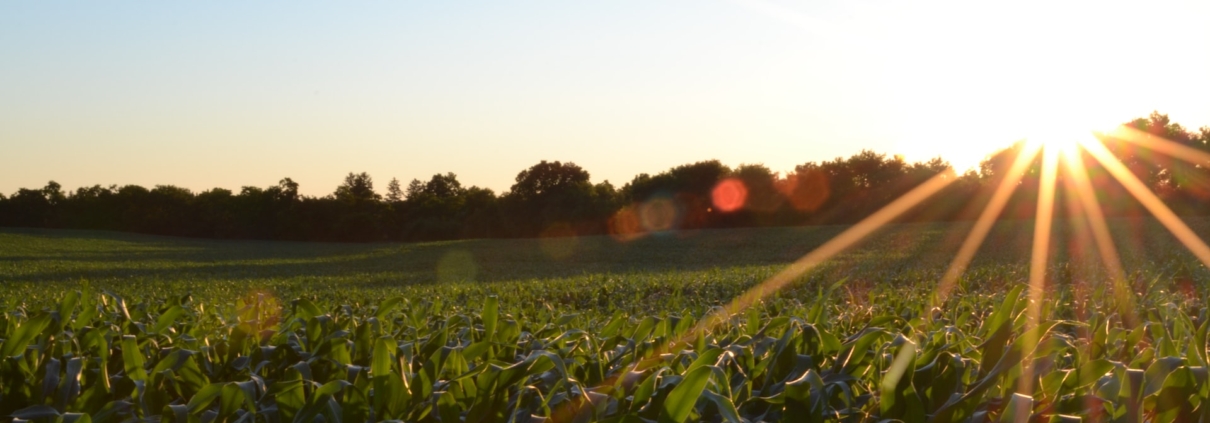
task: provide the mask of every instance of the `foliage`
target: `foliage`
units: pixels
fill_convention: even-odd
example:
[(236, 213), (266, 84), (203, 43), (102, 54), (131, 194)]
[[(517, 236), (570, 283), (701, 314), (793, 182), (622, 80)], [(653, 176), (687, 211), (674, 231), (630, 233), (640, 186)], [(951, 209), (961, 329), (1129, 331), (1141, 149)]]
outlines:
[[(751, 308), (711, 321), (708, 313), (778, 270), (781, 264), (836, 234), (837, 228), (741, 229), (621, 242), (609, 237), (584, 238), (569, 258), (551, 255), (542, 240), (479, 241), (401, 246), (199, 241), (90, 232), (0, 231), (0, 308), (0, 414), (31, 421), (420, 421), (773, 421), (782, 420), (909, 421), (1066, 420), (1070, 414), (1103, 421), (1193, 421), (1208, 412), (1206, 279), (1209, 273), (1150, 221), (1112, 221), (1128, 270), (1130, 296), (1117, 296), (1098, 271), (1100, 266), (1073, 249), (1055, 257), (1038, 327), (1030, 329), (1023, 283), (1026, 251), (998, 247), (977, 259), (952, 296), (937, 304), (933, 285), (957, 246), (947, 242), (962, 224), (894, 225), (865, 247), (843, 255)], [(989, 243), (1012, 246), (1029, 223), (1005, 222), (994, 227)], [(445, 260), (461, 250), (479, 270), (451, 280)], [(1073, 239), (1072, 226), (1059, 224), (1055, 242)], [(1210, 221), (1193, 220), (1195, 230), (1206, 231)]]
[[(518, 173), (510, 190), (499, 195), (485, 188), (463, 186), (454, 173), (436, 174), (426, 181), (414, 180), (404, 189), (396, 178), (389, 182), (385, 197), (377, 193), (368, 173), (349, 173), (330, 196), (300, 197), (297, 184), (287, 177), (271, 188), (244, 187), (236, 194), (221, 188), (196, 193), (174, 186), (83, 187), (69, 193), (53, 180), (41, 189), (22, 189), (0, 200), (0, 226), (118, 230), (166, 235), (219, 238), (373, 242), (389, 240), (424, 241), (476, 238), (553, 237), (605, 234), (627, 237), (649, 232), (709, 228), (837, 224), (857, 222), (950, 166), (940, 158), (910, 164), (901, 157), (864, 150), (852, 156), (801, 164), (783, 175), (760, 164), (743, 164), (734, 168), (713, 160), (677, 166), (654, 175), (643, 173), (617, 188), (607, 180), (593, 185), (588, 171), (571, 162), (542, 161)], [(1106, 138), (1106, 145), (1170, 207), (1183, 216), (1210, 214), (1210, 163), (1185, 163), (1140, 147)], [(969, 172), (904, 218), (910, 221), (953, 221), (973, 219), (1024, 144), (1020, 142), (989, 156), (976, 171)], [(1146, 212), (1099, 165), (1085, 156), (1085, 165), (1109, 216), (1140, 216)], [(1159, 113), (1126, 123), (1135, 128), (1210, 153), (1210, 127), (1192, 132)], [(1040, 164), (1039, 158), (1028, 170), (1001, 217), (1021, 219), (1034, 215)], [(742, 189), (742, 202), (720, 208), (714, 190), (725, 184)], [(1069, 195), (1061, 180), (1056, 194), (1061, 205)]]

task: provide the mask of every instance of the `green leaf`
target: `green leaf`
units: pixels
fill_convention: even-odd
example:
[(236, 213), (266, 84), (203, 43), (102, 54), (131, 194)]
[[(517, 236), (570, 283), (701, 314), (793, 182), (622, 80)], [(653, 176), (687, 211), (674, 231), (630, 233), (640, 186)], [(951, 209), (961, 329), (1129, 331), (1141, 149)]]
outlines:
[(172, 404), (164, 407), (161, 413), (161, 420), (173, 423), (191, 423), (189, 413), (188, 406), (177, 404)]
[(64, 413), (61, 417), (61, 423), (91, 423), (92, 420), (89, 414), (85, 413)]
[(647, 404), (655, 392), (657, 381), (666, 368), (660, 368), (649, 375), (639, 386), (633, 395), (631, 411), (635, 411)]
[(700, 353), (698, 357), (686, 368), (684, 373), (688, 374), (689, 373), (700, 367), (713, 365), (717, 362), (719, 357), (724, 353), (724, 350), (720, 348), (712, 348)]
[(649, 316), (640, 321), (640, 322), (631, 333), (629, 337), (633, 342), (641, 342), (646, 340), (656, 325), (656, 318)]
[(393, 360), (392, 354), (395, 350), (397, 346), (393, 338), (388, 336), (384, 336), (379, 338), (375, 341), (372, 358), (371, 369), (371, 373), (373, 377), (391, 375), (391, 367)]
[(11, 416), (18, 419), (27, 420), (41, 419), (60, 416), (60, 412), (51, 406), (43, 405), (35, 405), (12, 412)]
[(457, 400), (451, 392), (445, 391), (447, 392), (442, 392), (437, 401), (438, 414), (441, 418), (441, 422), (459, 422), (460, 410), (458, 406)]
[(298, 412), (306, 405), (306, 401), (303, 382), (301, 379), (288, 380), (275, 382), (271, 385), (267, 394), (272, 397), (277, 405), (280, 416), (282, 421), (293, 421)]
[(178, 319), (187, 312), (179, 305), (173, 305), (156, 319), (156, 323), (150, 332), (155, 333), (163, 333)]
[[(397, 349), (395, 338), (385, 336), (378, 339), (375, 344), (371, 369), (373, 392), (372, 403), (374, 411), (379, 418), (399, 417), (410, 400), (411, 394), (406, 385), (402, 373), (393, 370), (391, 366), (395, 359), (391, 356)], [(400, 362), (400, 369), (404, 364)]]
[(703, 395), (706, 399), (714, 403), (723, 421), (730, 423), (741, 423), (745, 421), (740, 416), (738, 411), (731, 399), (708, 390), (704, 390)]
[(1114, 368), (1114, 364), (1104, 359), (1098, 359), (1083, 363), (1073, 375), (1064, 380), (1064, 387), (1069, 390), (1076, 390), (1091, 385), (1105, 375)]
[(1161, 390), (1170, 373), (1183, 366), (1183, 359), (1178, 357), (1162, 357), (1154, 361), (1146, 370), (1144, 374), (1144, 383), (1142, 396), (1149, 396)]
[(614, 336), (625, 322), (626, 320), (621, 310), (617, 310), (609, 322), (599, 333), (604, 337), (610, 337)]
[(71, 404), (80, 393), (81, 388), (80, 383), (80, 377), (86, 361), (81, 357), (74, 357), (67, 361), (65, 368), (65, 376), (59, 386), (56, 398), (56, 407), (59, 409), (67, 409), (68, 404)]
[(893, 418), (906, 422), (924, 422), (927, 418), (924, 408), (923, 402), (917, 394), (912, 383), (912, 378), (915, 372), (916, 347), (914, 343), (900, 335), (902, 342), (900, 349), (890, 367), (883, 376), (881, 384), (880, 409), (883, 418)]
[(61, 321), (58, 327), (60, 329), (68, 325), (66, 323), (72, 320), (74, 312), (79, 302), (80, 296), (80, 291), (68, 291), (63, 297), (60, 302), (58, 312)]
[(479, 341), (481, 342), (476, 342), (469, 345), (463, 349), (463, 355), (468, 360), (476, 360), (490, 349), (491, 345), (489, 341)]
[(51, 316), (46, 313), (43, 313), (31, 318), (19, 326), (0, 346), (0, 358), (11, 357), (22, 355), (27, 347), (51, 322)]
[(223, 419), (234, 414), (245, 401), (245, 392), (235, 383), (225, 383), (220, 391), (220, 399), (219, 418)]
[(210, 405), (215, 399), (219, 398), (225, 383), (213, 383), (203, 388), (194, 395), (189, 401), (187, 405), (188, 409), (191, 414), (196, 414)]
[(335, 395), (351, 384), (342, 380), (337, 380), (327, 383), (316, 389), (307, 405), (300, 410), (293, 420), (295, 423), (309, 423), (322, 414), (331, 418), (340, 418), (340, 415), (334, 413), (329, 404)]
[(137, 338), (133, 335), (124, 335), (122, 339), (122, 353), (124, 366), (126, 377), (134, 381), (146, 381), (148, 378), (144, 365), (144, 360), (142, 354), (137, 345)]
[(309, 300), (300, 298), (294, 301), (293, 316), (295, 318), (301, 319), (305, 321), (324, 314), (321, 309)]
[(1010, 423), (1025, 422), (1031, 421), (1032, 412), (1034, 399), (1030, 396), (1018, 393), (1014, 393), (1008, 403), (1001, 415), (1000, 422)]
[(485, 304), (481, 316), (483, 322), (484, 332), (484, 339), (489, 341), (495, 338), (494, 337), (498, 318), (498, 298), (494, 295), (489, 297), (485, 300)]
[(663, 405), (660, 419), (667, 422), (682, 423), (688, 419), (693, 410), (713, 371), (711, 367), (700, 367), (690, 372), (685, 374), (684, 378), (669, 394)]
[(374, 315), (379, 321), (384, 321), (389, 314), (403, 305), (404, 301), (403, 297), (395, 297), (387, 300), (378, 305)]

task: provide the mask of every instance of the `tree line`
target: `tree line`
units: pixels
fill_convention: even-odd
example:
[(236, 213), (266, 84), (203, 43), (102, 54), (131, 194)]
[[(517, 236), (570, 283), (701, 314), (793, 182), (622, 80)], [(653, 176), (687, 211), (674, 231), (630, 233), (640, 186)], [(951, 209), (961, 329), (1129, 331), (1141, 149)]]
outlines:
[[(461, 184), (454, 173), (436, 174), (426, 180), (413, 180), (405, 186), (393, 178), (380, 195), (370, 174), (350, 172), (332, 193), (322, 197), (299, 195), (299, 184), (288, 177), (269, 187), (243, 187), (238, 193), (221, 187), (199, 192), (163, 184), (149, 189), (138, 185), (82, 187), (70, 192), (53, 181), (39, 189), (20, 189), (8, 197), (0, 193), (0, 226), (111, 230), (204, 238), (327, 241), (425, 241), (471, 238), (535, 237), (608, 234), (624, 238), (668, 230), (740, 227), (854, 223), (950, 167), (942, 158), (910, 163), (901, 158), (866, 150), (849, 157), (802, 164), (783, 174), (756, 163), (731, 168), (716, 160), (681, 165), (653, 175), (642, 173), (618, 188), (607, 181), (593, 184), (588, 171), (571, 162), (543, 161), (519, 172), (508, 192), (498, 194), (489, 189)], [(1180, 214), (1210, 214), (1210, 164), (1189, 164), (1108, 139), (1112, 152)], [(975, 218), (1023, 144), (1019, 143), (986, 158), (977, 169), (953, 177), (959, 179), (902, 219), (912, 221), (962, 220)], [(1162, 114), (1156, 113), (1127, 125), (1210, 153), (1210, 128), (1189, 131)], [(1108, 215), (1131, 216), (1144, 213), (1096, 163), (1086, 165)], [(1030, 218), (1034, 214), (1041, 160), (1027, 171), (1001, 218)], [(1056, 204), (1062, 205), (1069, 194), (1060, 182)]]

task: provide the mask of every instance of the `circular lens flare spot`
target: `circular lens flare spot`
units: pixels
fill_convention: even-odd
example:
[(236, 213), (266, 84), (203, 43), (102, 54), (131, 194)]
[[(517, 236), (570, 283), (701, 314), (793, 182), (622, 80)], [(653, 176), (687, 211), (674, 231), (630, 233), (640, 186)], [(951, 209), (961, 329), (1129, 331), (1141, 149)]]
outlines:
[(739, 209), (743, 207), (747, 199), (748, 191), (743, 182), (737, 179), (731, 178), (719, 182), (714, 188), (712, 192), (712, 200), (714, 207), (723, 212), (731, 212)]
[(632, 206), (627, 206), (616, 213), (608, 222), (609, 230), (610, 235), (615, 239), (623, 242), (632, 240), (641, 237), (644, 230), (639, 215)]
[(644, 229), (651, 232), (666, 231), (674, 228), (678, 215), (676, 207), (671, 200), (664, 198), (656, 198), (645, 203), (640, 207), (639, 218)]
[(827, 176), (824, 172), (814, 169), (789, 175), (784, 182), (777, 185), (777, 189), (786, 197), (794, 208), (801, 211), (815, 211), (823, 205), (830, 195), (830, 189)]

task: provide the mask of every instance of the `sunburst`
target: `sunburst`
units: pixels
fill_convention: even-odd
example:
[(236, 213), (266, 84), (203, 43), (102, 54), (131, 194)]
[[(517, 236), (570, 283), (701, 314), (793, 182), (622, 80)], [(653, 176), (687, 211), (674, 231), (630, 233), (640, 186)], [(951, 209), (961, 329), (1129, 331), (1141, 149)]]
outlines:
[[(1126, 327), (1134, 327), (1139, 320), (1133, 313), (1133, 294), (1127, 286), (1123, 267), (1101, 206), (1098, 202), (1084, 162), (1087, 156), (1104, 169), (1205, 265), (1210, 267), (1210, 247), (1166, 205), (1105, 146), (1105, 139), (1128, 143), (1173, 158), (1196, 164), (1210, 163), (1210, 154), (1125, 126), (1104, 132), (1047, 130), (1026, 141), (997, 185), (937, 285), (930, 308), (942, 305), (982, 245), (989, 232), (1028, 170), (1041, 157), (1041, 169), (1029, 270), (1026, 327), (1022, 339), (1026, 351), (1031, 351), (1038, 341), (1039, 332), (1029, 330), (1037, 327), (1042, 316), (1040, 307), (1045, 293), (1058, 178), (1062, 172), (1065, 187), (1076, 196), (1067, 204), (1072, 215), (1082, 217), (1074, 221), (1083, 223), (1109, 278), (1111, 290), (1121, 309), (1117, 311)], [(794, 262), (781, 271), (700, 320), (697, 326), (653, 352), (656, 356), (689, 347), (699, 335), (783, 288), (817, 266), (847, 250), (950, 185), (957, 178), (952, 169), (935, 176)], [(1030, 393), (1034, 378), (1024, 377), (1019, 380), (1018, 392)], [(1031, 372), (1031, 360), (1025, 360), (1023, 373)], [(555, 415), (572, 415), (574, 411), (565, 409)], [(565, 407), (576, 408), (584, 404), (572, 402)], [(601, 385), (610, 385), (616, 381), (616, 376)], [(638, 361), (631, 370), (638, 370), (643, 361)], [(887, 378), (896, 378), (900, 375), (888, 374)]]

